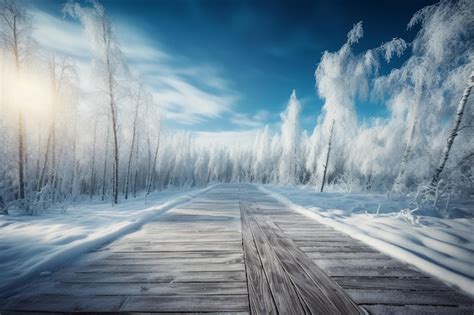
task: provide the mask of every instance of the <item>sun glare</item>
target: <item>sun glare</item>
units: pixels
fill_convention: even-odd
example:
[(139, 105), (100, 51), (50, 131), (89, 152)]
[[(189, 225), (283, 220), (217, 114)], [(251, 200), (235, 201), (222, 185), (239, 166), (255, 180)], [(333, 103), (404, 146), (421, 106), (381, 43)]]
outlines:
[(3, 92), (5, 93), (5, 105), (12, 110), (8, 112), (15, 112), (20, 109), (28, 119), (37, 120), (45, 119), (51, 113), (53, 101), (51, 86), (45, 79), (38, 74), (32, 71), (28, 71), (17, 75), (12, 72), (8, 73), (3, 79), (5, 80), (2, 85)]

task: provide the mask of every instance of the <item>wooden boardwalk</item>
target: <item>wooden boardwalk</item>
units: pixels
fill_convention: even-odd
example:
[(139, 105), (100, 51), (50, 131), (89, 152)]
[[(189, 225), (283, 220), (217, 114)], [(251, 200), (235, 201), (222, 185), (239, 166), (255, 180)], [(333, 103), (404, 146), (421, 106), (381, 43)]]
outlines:
[(362, 314), (366, 312), (377, 314), (474, 314), (474, 301), (457, 291), (403, 263), (399, 262), (348, 236), (290, 210), (251, 185), (237, 184), (223, 184), (183, 205), (169, 211), (158, 219), (145, 225), (142, 229), (90, 254), (48, 277), (35, 280), (18, 294), (0, 303), (1, 314), (28, 312), (129, 312), (193, 313), (197, 312), (257, 314)]

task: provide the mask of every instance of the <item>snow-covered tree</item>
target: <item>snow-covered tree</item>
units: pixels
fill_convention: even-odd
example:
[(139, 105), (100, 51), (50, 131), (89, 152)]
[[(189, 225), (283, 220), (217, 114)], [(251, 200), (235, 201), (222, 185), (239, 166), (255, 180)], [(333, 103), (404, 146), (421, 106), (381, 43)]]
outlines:
[[(30, 52), (31, 36), (32, 30), (31, 17), (19, 1), (13, 0), (0, 0), (0, 43), (3, 49), (10, 54), (9, 58), (13, 59), (14, 65), (14, 74), (16, 82), (20, 82), (22, 78), (21, 68), (27, 57)], [(14, 92), (12, 101), (17, 108), (18, 116), (18, 199), (22, 200), (23, 206), (27, 208), (28, 206), (25, 202), (25, 140), (24, 111), (25, 104), (20, 104), (17, 94), (22, 93), (21, 88), (18, 83)]]
[(299, 124), (300, 106), (299, 102), (296, 96), (296, 92), (293, 90), (288, 103), (286, 111), (282, 115), (281, 140), (282, 153), (281, 154), (279, 169), (279, 183), (285, 185), (295, 185), (299, 179), (299, 173), (301, 165), (300, 162), (300, 142), (301, 132)]
[(64, 12), (81, 21), (95, 53), (98, 71), (102, 79), (102, 84), (107, 96), (110, 109), (110, 116), (112, 127), (114, 169), (113, 176), (113, 202), (118, 204), (119, 182), (119, 154), (118, 123), (117, 102), (118, 95), (117, 77), (125, 70), (122, 51), (114, 32), (113, 26), (105, 12), (104, 7), (97, 1), (91, 0), (92, 7), (83, 7), (79, 4), (71, 0), (64, 5)]

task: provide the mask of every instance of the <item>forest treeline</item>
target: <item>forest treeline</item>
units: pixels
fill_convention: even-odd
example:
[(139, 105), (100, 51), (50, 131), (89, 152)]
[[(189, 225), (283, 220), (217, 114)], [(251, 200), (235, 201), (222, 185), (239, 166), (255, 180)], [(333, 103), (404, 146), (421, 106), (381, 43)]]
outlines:
[[(213, 143), (197, 141), (191, 132), (171, 130), (163, 127), (165, 120), (146, 85), (130, 72), (115, 30), (102, 5), (96, 1), (84, 4), (68, 0), (62, 8), (64, 15), (80, 22), (89, 41), (94, 70), (96, 93), (88, 94), (81, 90), (80, 73), (73, 57), (58, 54), (43, 48), (34, 40), (34, 18), (20, 1), (0, 0), (0, 113), (0, 208), (4, 213), (15, 207), (32, 214), (53, 204), (95, 198), (116, 202), (173, 186), (204, 186), (210, 183), (239, 181), (288, 185), (309, 185), (322, 192), (325, 186), (348, 191), (373, 191), (387, 193), (392, 199), (414, 194), (418, 201), (436, 203), (442, 198), (462, 197), (473, 198), (474, 137), (472, 100), (468, 98), (473, 84), (474, 54), (474, 3), (470, 1), (443, 1), (416, 12), (407, 27), (419, 28), (411, 43), (397, 37), (375, 48), (356, 53), (353, 48), (363, 37), (362, 22), (355, 24), (341, 48), (335, 52), (324, 52), (315, 71), (315, 84), (318, 95), (325, 101), (312, 133), (302, 131), (299, 124), (301, 107), (295, 92), (291, 93), (286, 111), (281, 113), (281, 126), (267, 126), (256, 133), (253, 143)], [(362, 122), (357, 116), (356, 105), (359, 101), (382, 103), (388, 111), (386, 116)], [(382, 66), (394, 58), (404, 58), (401, 66), (385, 74)], [(94, 103), (93, 107), (84, 107), (83, 103)]]

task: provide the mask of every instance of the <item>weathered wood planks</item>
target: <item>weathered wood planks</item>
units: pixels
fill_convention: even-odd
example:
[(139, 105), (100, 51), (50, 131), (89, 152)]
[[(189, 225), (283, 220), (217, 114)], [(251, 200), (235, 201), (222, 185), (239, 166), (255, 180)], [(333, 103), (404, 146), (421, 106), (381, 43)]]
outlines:
[(243, 314), (249, 313), (249, 304), (243, 252), (238, 189), (232, 186), (220, 186), (186, 204), (169, 211), (159, 219), (145, 225), (142, 229), (88, 255), (73, 265), (55, 273), (49, 278), (37, 281), (26, 288), (20, 294), (9, 299), (8, 303), (0, 306), (0, 310), (36, 312), (173, 312), (183, 313), (204, 312), (217, 312)]
[[(330, 279), (272, 222), (261, 216), (246, 202), (241, 202), (241, 209), (244, 235), (248, 235), (250, 247), (244, 241), (244, 249), (247, 256), (254, 260), (260, 259), (262, 267), (265, 271), (266, 279), (259, 279), (258, 270), (251, 269), (251, 265), (247, 263), (247, 273), (249, 288), (249, 292), (258, 291), (255, 295), (250, 294), (251, 311), (257, 313), (262, 310), (257, 308), (263, 304), (272, 304), (268, 307), (275, 307), (277, 312), (284, 314), (303, 314), (307, 313), (314, 314), (359, 314), (363, 312), (342, 290), (337, 284)], [(267, 281), (268, 285), (262, 286), (260, 281)], [(272, 298), (274, 303), (268, 303)]]

